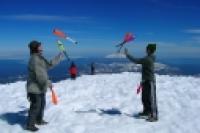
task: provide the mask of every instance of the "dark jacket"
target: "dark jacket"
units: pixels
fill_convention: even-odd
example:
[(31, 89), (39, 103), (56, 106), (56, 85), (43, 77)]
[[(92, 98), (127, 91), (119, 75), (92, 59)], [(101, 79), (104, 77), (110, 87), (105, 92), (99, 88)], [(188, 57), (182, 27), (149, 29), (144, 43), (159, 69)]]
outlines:
[(29, 60), (28, 67), (28, 77), (26, 86), (27, 92), (27, 93), (38, 94), (46, 93), (47, 89), (51, 83), (48, 76), (47, 70), (51, 68), (57, 64), (61, 61), (61, 56), (59, 55), (57, 56), (52, 60), (50, 62), (45, 59), (44, 57), (37, 53), (33, 53), (35, 54), (31, 54), (31, 56)]
[(142, 81), (155, 81), (154, 68), (155, 56), (153, 55), (149, 55), (143, 58), (136, 58), (128, 54), (126, 55), (128, 59), (137, 64), (141, 64), (142, 66)]

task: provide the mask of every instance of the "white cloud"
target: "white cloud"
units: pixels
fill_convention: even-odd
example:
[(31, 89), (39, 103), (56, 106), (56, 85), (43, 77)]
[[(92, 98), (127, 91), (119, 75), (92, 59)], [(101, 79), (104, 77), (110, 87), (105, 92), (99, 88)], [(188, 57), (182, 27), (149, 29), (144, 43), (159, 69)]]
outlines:
[(63, 16), (49, 15), (45, 15), (29, 14), (22, 14), (18, 15), (12, 15), (0, 16), (0, 19), (12, 20), (16, 20), (31, 21), (59, 21), (74, 22), (79, 22), (88, 21), (89, 19), (88, 17), (78, 16)]
[(198, 45), (194, 45), (183, 43), (178, 43), (180, 44), (175, 43), (159, 42), (161, 43), (156, 43), (158, 44), (157, 47), (157, 53), (162, 56), (171, 57), (182, 57), (199, 58), (200, 51), (200, 47)]
[(200, 28), (193, 28), (195, 29), (190, 29), (184, 30), (184, 32), (192, 35), (191, 40), (190, 39), (189, 43), (193, 43), (198, 44), (200, 43)]
[(200, 36), (197, 36), (193, 37), (193, 40), (198, 43), (200, 43)]
[(185, 30), (186, 33), (195, 34), (200, 34), (200, 29), (189, 29)]
[(15, 49), (4, 50), (6, 49), (1, 49), (0, 52), (0, 59), (20, 59), (28, 57), (26, 56), (29, 55), (29, 51), (27, 50), (17, 49), (13, 50)]

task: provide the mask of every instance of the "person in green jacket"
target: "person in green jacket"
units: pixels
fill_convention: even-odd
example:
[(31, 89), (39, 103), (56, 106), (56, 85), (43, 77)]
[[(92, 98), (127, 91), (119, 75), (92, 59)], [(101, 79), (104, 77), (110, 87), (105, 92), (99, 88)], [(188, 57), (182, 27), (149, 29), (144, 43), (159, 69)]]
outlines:
[(132, 56), (129, 54), (127, 49), (125, 49), (125, 54), (128, 59), (133, 62), (137, 64), (141, 64), (142, 66), (142, 79), (141, 84), (143, 89), (142, 91), (142, 95), (143, 111), (138, 114), (138, 117), (146, 118), (146, 120), (151, 122), (159, 120), (158, 119), (157, 103), (156, 98), (156, 80), (154, 72), (154, 68), (155, 56), (154, 54), (156, 50), (156, 44), (148, 44), (148, 46), (146, 48), (147, 56), (146, 56), (143, 58), (136, 58)]
[(50, 80), (49, 79), (47, 71), (51, 68), (57, 64), (61, 61), (63, 57), (62, 53), (61, 53), (54, 58), (53, 60), (49, 61), (42, 56), (42, 51), (43, 51), (41, 43), (37, 41), (31, 41), (29, 44), (30, 53), (30, 57), (28, 65), (28, 77), (26, 87), (27, 91), (27, 95), (28, 99), (30, 102), (30, 108), (28, 114), (28, 118), (27, 122), (26, 129), (32, 131), (37, 131), (38, 129), (35, 125), (35, 124), (40, 125), (44, 125), (48, 123), (43, 119), (45, 105), (46, 103), (46, 96), (47, 88), (52, 88), (52, 84)]

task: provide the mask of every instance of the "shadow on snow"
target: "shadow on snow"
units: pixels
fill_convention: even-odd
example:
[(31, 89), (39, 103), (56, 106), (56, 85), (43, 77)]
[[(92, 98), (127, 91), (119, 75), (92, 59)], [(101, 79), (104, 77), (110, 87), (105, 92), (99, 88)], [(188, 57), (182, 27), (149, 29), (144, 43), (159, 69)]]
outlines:
[(25, 110), (24, 110), (17, 112), (11, 112), (0, 115), (0, 119), (7, 122), (9, 125), (19, 125), (23, 128), (26, 122), (27, 115), (26, 117), (26, 115), (28, 111), (26, 108)]

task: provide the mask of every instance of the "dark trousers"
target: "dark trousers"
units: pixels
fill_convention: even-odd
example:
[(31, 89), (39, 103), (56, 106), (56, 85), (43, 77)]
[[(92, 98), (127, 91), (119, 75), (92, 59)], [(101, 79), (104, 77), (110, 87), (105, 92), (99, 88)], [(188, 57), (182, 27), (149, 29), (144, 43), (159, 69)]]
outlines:
[(76, 74), (71, 74), (71, 79), (75, 80), (76, 78)]
[(91, 68), (91, 75), (94, 75), (95, 73), (95, 69), (93, 68)]
[(156, 86), (155, 82), (151, 81), (146, 81), (142, 83), (143, 90), (142, 93), (142, 98), (143, 108), (143, 112), (151, 115), (152, 117), (157, 118), (158, 118), (157, 104), (156, 95)]
[(36, 122), (40, 122), (43, 118), (44, 114), (44, 110), (46, 103), (46, 95), (44, 94), (33, 94), (29, 93), (28, 96), (30, 100), (30, 108), (28, 114), (28, 120), (27, 125), (29, 126), (33, 126)]

